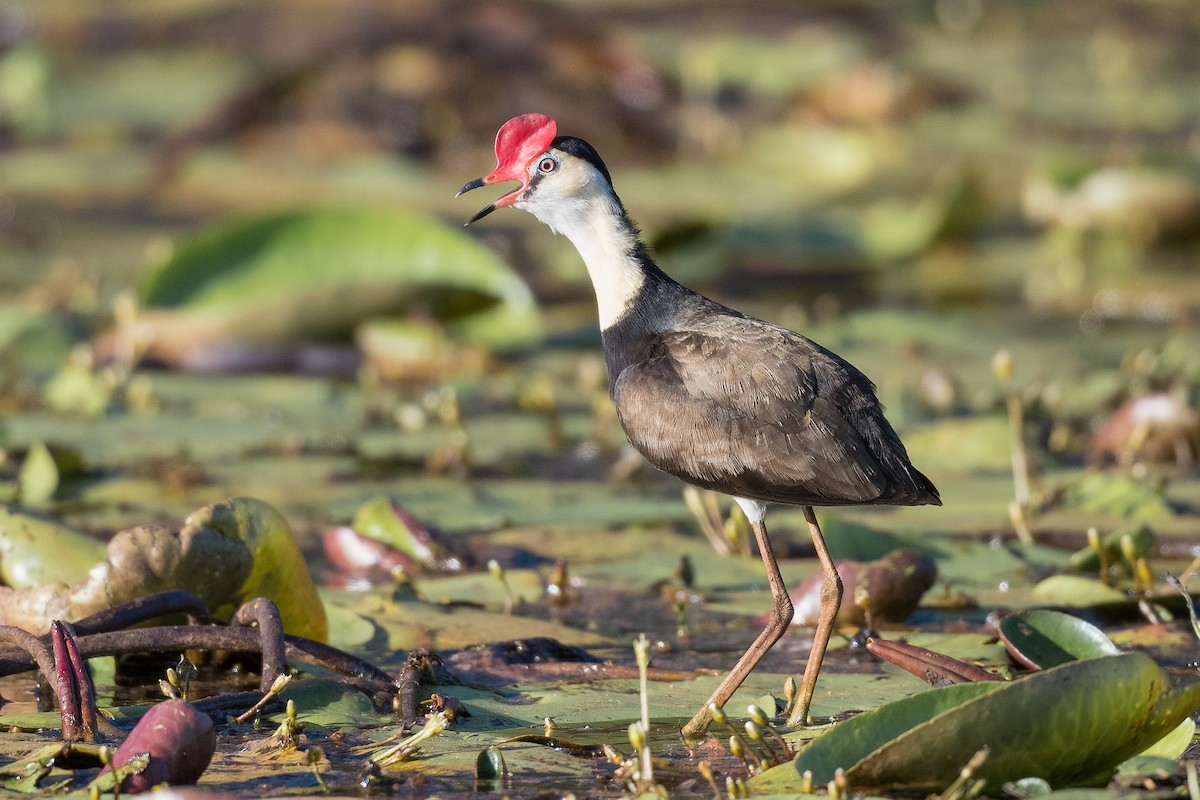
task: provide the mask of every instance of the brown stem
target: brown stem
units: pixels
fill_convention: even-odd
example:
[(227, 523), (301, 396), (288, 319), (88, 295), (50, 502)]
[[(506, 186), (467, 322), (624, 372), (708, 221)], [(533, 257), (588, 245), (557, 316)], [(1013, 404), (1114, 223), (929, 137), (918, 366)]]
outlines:
[(235, 614), (231, 622), (232, 625), (247, 627), (257, 625), (261, 645), (262, 661), (260, 688), (263, 693), (268, 692), (283, 670), (285, 662), (285, 643), (282, 623), (278, 608), (268, 597), (258, 597), (242, 606)]
[(76, 636), (84, 636), (105, 631), (121, 630), (150, 620), (169, 615), (187, 614), (189, 618), (208, 619), (209, 612), (203, 600), (193, 593), (181, 590), (174, 590), (140, 597), (80, 619), (72, 624)]
[(66, 644), (66, 634), (63, 623), (55, 619), (51, 625), (50, 637), (55, 664), (54, 677), (55, 692), (60, 712), (62, 737), (64, 742), (73, 742), (82, 739), (80, 720), (79, 693)]
[(935, 686), (949, 685), (968, 682), (1003, 681), (1001, 677), (974, 665), (963, 662), (946, 655), (904, 642), (876, 639), (868, 639), (866, 647), (869, 652), (903, 669)]
[[(164, 626), (93, 634), (78, 639), (79, 651), (84, 658), (135, 653), (175, 653), (185, 650), (224, 650), (232, 652), (261, 652), (261, 638), (252, 630), (219, 626)], [(389, 708), (397, 687), (390, 675), (366, 661), (320, 642), (292, 635), (284, 635), (286, 659), (319, 666), (342, 675), (345, 682), (371, 696), (377, 707)], [(0, 655), (0, 675), (19, 673), (33, 668), (35, 659), (33, 655), (8, 651)]]
[(97, 713), (94, 684), (88, 671), (86, 661), (80, 656), (74, 634), (70, 625), (63, 624), (65, 647), (74, 678), (74, 683), (78, 699), (79, 717), (84, 740), (95, 743), (98, 739)]
[(0, 654), (0, 662), (7, 656), (21, 662), (23, 667), (3, 674), (26, 671), (35, 667), (50, 681), (56, 673), (55, 662), (45, 641), (23, 629), (13, 626), (0, 626), (0, 641), (12, 645), (24, 651), (24, 657), (14, 650)]

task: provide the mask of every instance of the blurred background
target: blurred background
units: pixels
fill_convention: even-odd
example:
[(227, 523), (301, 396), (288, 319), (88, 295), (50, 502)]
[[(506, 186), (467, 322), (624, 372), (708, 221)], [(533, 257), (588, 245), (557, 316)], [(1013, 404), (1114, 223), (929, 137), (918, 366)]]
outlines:
[[(939, 481), (996, 479), (972, 509), (1003, 522), (1010, 490), (1007, 396), (1020, 394), (1037, 465), (1079, 470), (1095, 460), (1154, 461), (1126, 438), (1096, 443), (1096, 432), (1131, 399), (1161, 394), (1176, 425), (1154, 453), (1173, 467), (1194, 463), (1200, 276), (1196, 261), (1200, 216), (1200, 6), (1171, 0), (1000, 3), (966, 0), (874, 3), (509, 1), (0, 0), (0, 377), (5, 475), (14, 486), (27, 449), (49, 442), (62, 478), (51, 499), (96, 527), (175, 514), (213, 496), (256, 493), (311, 521), (344, 515), (369, 491), (413, 475), (606, 479), (623, 461), (621, 436), (608, 411), (590, 287), (574, 249), (521, 213), (498, 213), (466, 231), (460, 226), (488, 197), (453, 198), (459, 185), (492, 169), (495, 130), (512, 115), (537, 110), (597, 147), (665, 270), (708, 295), (810, 334), (872, 374), (922, 469)], [(413, 503), (448, 527), (486, 527), (490, 518), (416, 489)], [(991, 357), (1002, 348), (1010, 360), (996, 373)]]

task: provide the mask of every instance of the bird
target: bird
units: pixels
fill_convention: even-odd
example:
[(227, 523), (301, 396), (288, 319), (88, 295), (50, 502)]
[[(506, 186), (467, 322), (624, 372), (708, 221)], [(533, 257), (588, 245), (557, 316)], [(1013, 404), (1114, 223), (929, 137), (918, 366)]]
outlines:
[(524, 210), (575, 245), (594, 286), (611, 399), (630, 444), (653, 466), (692, 485), (731, 496), (748, 518), (767, 576), (773, 604), (765, 627), (681, 732), (698, 736), (788, 628), (794, 610), (769, 539), (765, 518), (767, 503), (800, 506), (822, 570), (820, 609), (801, 684), (785, 721), (792, 728), (807, 724), (816, 682), (841, 601), (842, 585), (813, 508), (818, 506), (942, 504), (935, 485), (912, 465), (902, 442), (886, 418), (872, 382), (849, 362), (803, 335), (729, 308), (681, 285), (659, 268), (616, 192), (610, 171), (594, 147), (579, 137), (558, 135), (555, 120), (532, 112), (512, 118), (500, 128), (495, 139), (496, 169), (464, 185), (455, 196), (496, 183), (516, 181), (519, 185), (473, 215), (467, 226), (506, 206)]

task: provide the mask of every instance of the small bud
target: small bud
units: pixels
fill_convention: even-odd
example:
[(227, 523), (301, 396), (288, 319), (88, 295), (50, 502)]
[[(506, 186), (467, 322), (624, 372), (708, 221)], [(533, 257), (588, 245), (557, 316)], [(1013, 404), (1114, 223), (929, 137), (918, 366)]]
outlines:
[(760, 742), (763, 740), (762, 728), (752, 720), (747, 720), (744, 724), (744, 728), (751, 741)]
[(1121, 535), (1120, 544), (1122, 555), (1128, 564), (1135, 565), (1138, 557), (1133, 539), (1129, 534)]
[(800, 790), (800, 794), (812, 794), (813, 790), (813, 775), (811, 770), (805, 770), (801, 776), (802, 780)]
[(762, 708), (755, 704), (750, 704), (747, 708), (747, 714), (759, 727), (766, 727), (770, 725), (770, 719)]
[(714, 703), (709, 703), (709, 712), (714, 722), (718, 724), (727, 724), (727, 716), (721, 706), (718, 706)]
[(487, 566), (489, 573), (497, 580), (504, 581), (505, 573), (504, 569), (497, 560), (492, 559), (488, 561)]
[(648, 666), (650, 661), (649, 652), (651, 644), (643, 632), (638, 638), (633, 641), (636, 662), (640, 670), (645, 670)]
[(640, 722), (635, 721), (629, 725), (628, 732), (629, 740), (634, 749), (640, 751), (646, 746), (646, 732)]
[(796, 680), (794, 676), (789, 675), (785, 681), (784, 686), (784, 696), (789, 707), (791, 706), (798, 694), (798, 688)]
[(740, 759), (744, 759), (746, 755), (745, 749), (743, 747), (741, 739), (736, 736), (731, 736), (729, 740), (729, 749), (732, 755)]
[(1011, 353), (1006, 349), (1002, 349), (995, 354), (991, 361), (991, 366), (994, 373), (1001, 383), (1007, 386), (1011, 382), (1013, 374), (1013, 361)]
[(178, 688), (181, 686), (181, 682), (175, 668), (168, 667), (166, 670), (166, 680), (171, 687)]
[(291, 682), (291, 676), (282, 673), (276, 677), (269, 690), (268, 694), (274, 695), (283, 691)]
[(198, 669), (186, 656), (182, 656), (175, 669), (179, 679), (185, 683), (195, 680), (198, 676)]

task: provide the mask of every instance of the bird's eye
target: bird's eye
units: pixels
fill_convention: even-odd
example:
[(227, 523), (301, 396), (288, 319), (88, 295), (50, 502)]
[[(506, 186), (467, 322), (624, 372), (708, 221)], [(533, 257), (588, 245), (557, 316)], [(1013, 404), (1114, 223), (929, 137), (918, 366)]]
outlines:
[(556, 160), (550, 157), (545, 157), (539, 162), (538, 167), (539, 171), (543, 173), (551, 173), (557, 168), (558, 164)]

